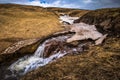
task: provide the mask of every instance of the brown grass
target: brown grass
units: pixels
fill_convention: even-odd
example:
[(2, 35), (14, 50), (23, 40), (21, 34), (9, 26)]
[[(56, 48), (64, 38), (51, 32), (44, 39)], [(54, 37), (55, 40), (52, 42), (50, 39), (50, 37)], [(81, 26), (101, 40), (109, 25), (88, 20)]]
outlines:
[(117, 38), (107, 38), (107, 39), (103, 45), (91, 47), (90, 48), (89, 50), (78, 55), (72, 55), (66, 56), (58, 60), (57, 61), (40, 68), (31, 72), (24, 76), (21, 80), (49, 80), (68, 80), (119, 80), (120, 76), (120, 53), (120, 40)]
[(64, 8), (59, 8), (51, 7), (46, 9), (53, 11), (58, 15), (60, 15), (60, 13), (64, 13), (70, 15), (71, 16), (75, 16), (80, 17), (90, 11), (88, 10), (76, 9)]
[(120, 30), (120, 24), (119, 26), (120, 22), (120, 8), (108, 8), (104, 9), (100, 9), (92, 11), (89, 12), (78, 19), (79, 20), (73, 21), (77, 23), (82, 22), (89, 24), (100, 25), (96, 28), (104, 30), (101, 32), (106, 32), (110, 34), (115, 36), (119, 36)]
[[(1, 3), (0, 8), (0, 40), (2, 39), (2, 41), (0, 41), (0, 48), (0, 52), (6, 48), (11, 44), (11, 42), (5, 41), (3, 41), (3, 39), (9, 39), (7, 38), (12, 39), (12, 38), (17, 39), (21, 39), (19, 38), (24, 39), (35, 38), (39, 38), (43, 36), (46, 36), (50, 34), (54, 33), (58, 31), (62, 30), (64, 29), (60, 26), (58, 18), (54, 13), (46, 10), (40, 7), (27, 6), (19, 5), (9, 5), (11, 4), (3, 5)], [(3, 46), (4, 44), (4, 48)]]
[[(15, 42), (14, 40), (12, 43), (8, 40), (17, 39), (17, 42), (18, 41), (23, 39), (36, 38), (40, 38), (40, 37), (49, 35), (55, 33), (55, 32), (63, 30), (63, 29), (60, 25), (58, 18), (59, 13), (63, 12), (72, 16), (79, 16), (84, 14), (89, 11), (85, 10), (71, 9), (65, 8), (44, 8), (36, 6), (28, 6), (12, 4), (0, 4), (0, 52), (4, 50), (9, 46)], [(9, 39), (5, 41), (4, 40), (4, 39)]]

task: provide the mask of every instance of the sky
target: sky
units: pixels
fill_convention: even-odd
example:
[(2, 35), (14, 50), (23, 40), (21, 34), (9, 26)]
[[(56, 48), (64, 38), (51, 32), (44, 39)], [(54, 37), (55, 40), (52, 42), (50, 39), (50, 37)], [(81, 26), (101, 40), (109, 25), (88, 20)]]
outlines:
[(95, 9), (104, 8), (108, 8), (119, 7), (120, 9), (120, 0), (0, 0), (0, 4), (9, 3), (19, 4), (28, 5), (38, 6), (49, 7), (59, 7), (68, 8), (72, 8), (87, 9)]

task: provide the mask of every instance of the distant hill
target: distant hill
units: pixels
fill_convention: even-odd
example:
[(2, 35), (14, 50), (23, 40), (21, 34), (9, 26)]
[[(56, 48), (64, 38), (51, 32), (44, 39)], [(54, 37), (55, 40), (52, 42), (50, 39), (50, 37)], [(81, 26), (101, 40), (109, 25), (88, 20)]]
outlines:
[(59, 15), (60, 13), (64, 13), (69, 15), (72, 16), (81, 16), (85, 14), (91, 10), (76, 9), (64, 8), (58, 8), (54, 7), (50, 7), (48, 8), (47, 9), (47, 10), (51, 10), (55, 12), (55, 13)]

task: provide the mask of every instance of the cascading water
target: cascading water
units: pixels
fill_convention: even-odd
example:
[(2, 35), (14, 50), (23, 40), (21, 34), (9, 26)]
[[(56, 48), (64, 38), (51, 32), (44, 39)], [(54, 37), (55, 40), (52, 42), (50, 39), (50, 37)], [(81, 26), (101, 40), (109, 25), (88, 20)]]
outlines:
[(53, 55), (49, 56), (51, 57), (45, 58), (44, 58), (43, 54), (44, 55), (46, 43), (52, 41), (52, 40), (56, 40), (63, 41), (64, 39), (64, 41), (69, 37), (65, 36), (62, 36), (64, 37), (59, 37), (50, 39), (45, 41), (46, 42), (42, 42), (44, 43), (40, 45), (34, 54), (35, 55), (30, 56), (26, 56), (20, 59), (11, 65), (8, 69), (10, 69), (13, 73), (14, 74), (23, 75), (32, 70), (36, 69), (41, 66), (43, 66), (53, 61), (54, 60), (59, 58), (65, 55), (67, 53), (65, 51), (61, 53), (61, 51), (58, 52)]
[[(69, 44), (65, 42), (73, 35), (69, 34), (64, 35), (55, 37), (53, 37), (51, 38), (46, 40), (42, 43), (40, 45), (33, 55), (29, 56), (30, 55), (25, 56), (22, 58), (21, 58), (17, 61), (8, 67), (8, 71), (9, 69), (12, 73), (9, 75), (5, 75), (5, 78), (8, 79), (10, 78), (8, 77), (12, 77), (10, 76), (17, 78), (19, 76), (21, 76), (27, 73), (28, 72), (38, 68), (38, 67), (47, 65), (48, 63), (52, 62), (61, 57), (62, 57), (67, 54), (72, 53), (79, 53), (83, 51), (84, 49), (83, 47), (87, 45), (90, 45), (91, 43), (91, 41), (89, 41), (81, 43), (81, 42), (76, 45), (72, 46)], [(73, 24), (73, 21), (79, 17), (71, 17), (64, 15), (66, 16), (60, 16), (60, 19), (63, 23), (64, 21), (70, 23), (68, 24)]]

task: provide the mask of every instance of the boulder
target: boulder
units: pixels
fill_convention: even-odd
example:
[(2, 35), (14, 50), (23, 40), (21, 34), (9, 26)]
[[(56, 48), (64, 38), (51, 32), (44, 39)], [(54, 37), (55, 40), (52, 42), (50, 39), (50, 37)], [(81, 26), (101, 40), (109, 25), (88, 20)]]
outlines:
[(52, 55), (57, 53), (58, 52), (63, 50), (64, 48), (64, 42), (62, 42), (55, 40), (51, 40), (53, 41), (50, 41), (45, 44), (46, 46), (45, 47), (44, 58), (46, 58)]

